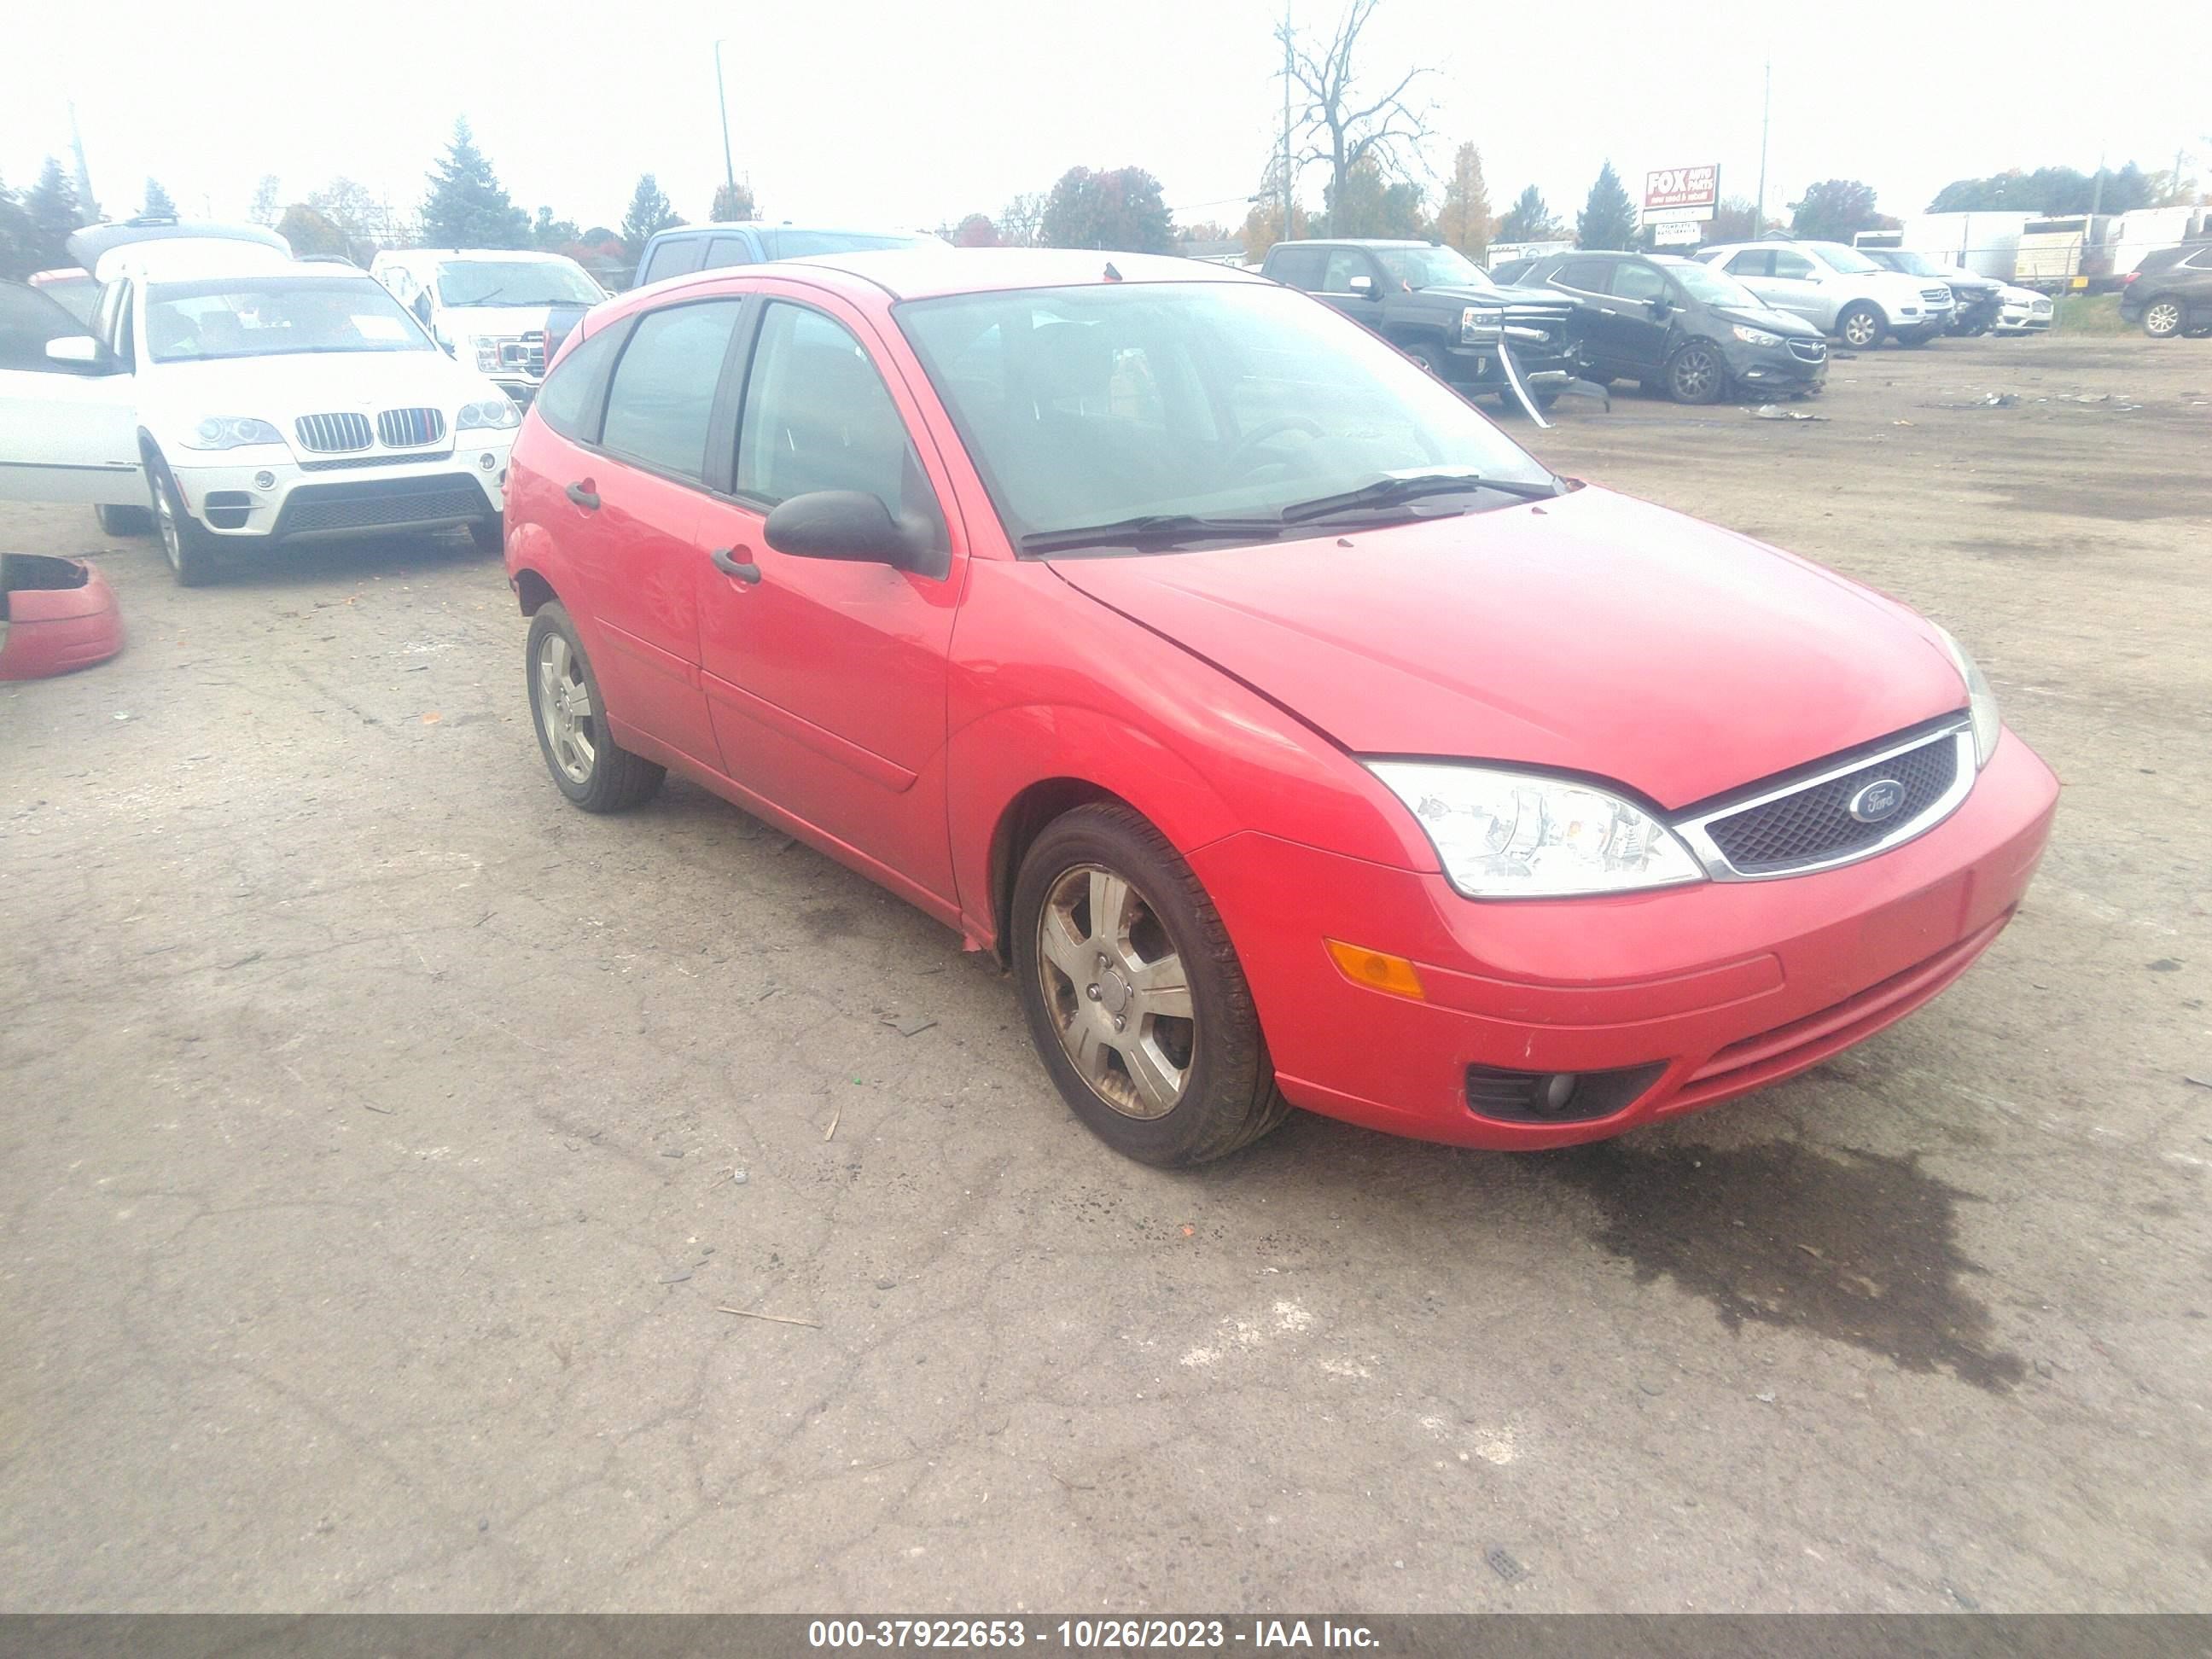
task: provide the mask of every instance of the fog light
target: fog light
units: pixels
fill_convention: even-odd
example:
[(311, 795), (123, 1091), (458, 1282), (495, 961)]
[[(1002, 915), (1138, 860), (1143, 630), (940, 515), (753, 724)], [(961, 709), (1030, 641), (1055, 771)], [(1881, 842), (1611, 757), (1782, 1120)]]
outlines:
[(257, 489), (266, 490), (273, 488), (276, 481), (274, 473), (264, 469), (255, 474), (252, 482)]
[(479, 465), (482, 469), (487, 471), (492, 470), (495, 465), (495, 458), (491, 453), (485, 453), (480, 456)]
[(1470, 1111), (1486, 1118), (1522, 1122), (1564, 1122), (1589, 1121), (1614, 1115), (1643, 1095), (1666, 1069), (1663, 1061), (1638, 1066), (1580, 1073), (1526, 1072), (1474, 1064), (1466, 1068), (1466, 1100)]

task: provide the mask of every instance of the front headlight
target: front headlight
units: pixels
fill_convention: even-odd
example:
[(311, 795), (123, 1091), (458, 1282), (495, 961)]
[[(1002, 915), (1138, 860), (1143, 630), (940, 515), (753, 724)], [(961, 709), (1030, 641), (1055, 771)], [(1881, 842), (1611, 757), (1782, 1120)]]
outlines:
[(1626, 892), (1701, 880), (1705, 874), (1686, 848), (1667, 826), (1626, 799), (1591, 786), (1537, 775), (1449, 763), (1376, 761), (1368, 769), (1407, 805), (1428, 836), (1454, 888), (1469, 897), (1559, 896)]
[(198, 421), (190, 434), (180, 440), (185, 447), (204, 451), (226, 450), (234, 447), (282, 444), (284, 439), (271, 423), (254, 417), (213, 416)]
[(1460, 337), (1462, 344), (1471, 344), (1496, 339), (1500, 332), (1504, 313), (1499, 308), (1468, 307), (1463, 309), (1461, 320)]
[(461, 407), (457, 422), (457, 429), (507, 429), (519, 426), (521, 418), (520, 412), (510, 399), (503, 396), (470, 404)]
[(1732, 327), (1732, 333), (1736, 339), (1747, 344), (1759, 347), (1777, 346), (1782, 343), (1782, 337), (1768, 331), (1738, 325)]
[(1972, 657), (1948, 631), (1934, 623), (1964, 682), (1969, 696), (1970, 717), (1978, 769), (1987, 765), (1996, 747), (2002, 725), (1993, 690)]
[(465, 352), (472, 351), (476, 366), (480, 373), (491, 374), (500, 368), (499, 345), (495, 339), (487, 337), (466, 337), (461, 343)]

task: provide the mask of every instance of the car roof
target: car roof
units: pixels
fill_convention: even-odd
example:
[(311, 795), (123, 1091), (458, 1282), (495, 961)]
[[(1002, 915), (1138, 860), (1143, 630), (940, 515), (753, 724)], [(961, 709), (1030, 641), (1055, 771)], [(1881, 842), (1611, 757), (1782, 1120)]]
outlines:
[(546, 250), (454, 247), (420, 248), (380, 251), (375, 257), (375, 263), (403, 265), (463, 258), (474, 261), (501, 262), (535, 262), (550, 260), (574, 264), (566, 255)]
[(861, 226), (755, 219), (744, 221), (716, 221), (673, 227), (655, 233), (648, 243), (744, 229), (757, 232), (789, 230), (813, 234), (919, 238), (933, 242), (941, 240), (931, 232), (914, 226)]
[(354, 265), (320, 259), (276, 259), (265, 264), (216, 260), (197, 256), (165, 261), (144, 269), (132, 266), (132, 272), (153, 282), (251, 281), (270, 277), (337, 281), (353, 279), (374, 282), (368, 273)]
[(1296, 239), (1277, 243), (1275, 246), (1352, 246), (1368, 248), (1431, 247), (1440, 244), (1413, 239), (1340, 238), (1322, 238)]
[(173, 240), (199, 242), (223, 241), (263, 247), (290, 258), (294, 250), (280, 234), (263, 227), (216, 222), (143, 216), (125, 222), (105, 222), (80, 228), (66, 237), (66, 250), (87, 269), (97, 271), (100, 259), (118, 250), (152, 242)]
[(886, 249), (786, 259), (763, 265), (719, 268), (678, 276), (652, 285), (650, 292), (680, 291), (739, 276), (800, 276), (818, 277), (852, 295), (888, 294), (894, 301), (963, 294), (1109, 283), (1220, 283), (1275, 286), (1262, 276), (1226, 266), (1173, 256), (1081, 250), (1012, 249)]

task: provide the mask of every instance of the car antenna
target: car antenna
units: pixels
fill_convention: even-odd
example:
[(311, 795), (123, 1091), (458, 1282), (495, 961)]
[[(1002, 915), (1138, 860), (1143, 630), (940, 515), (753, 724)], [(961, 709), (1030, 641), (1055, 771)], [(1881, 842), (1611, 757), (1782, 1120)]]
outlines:
[(1122, 276), (1110, 259), (1104, 266), (1104, 280), (1114, 283), (1118, 283), (1123, 280)]

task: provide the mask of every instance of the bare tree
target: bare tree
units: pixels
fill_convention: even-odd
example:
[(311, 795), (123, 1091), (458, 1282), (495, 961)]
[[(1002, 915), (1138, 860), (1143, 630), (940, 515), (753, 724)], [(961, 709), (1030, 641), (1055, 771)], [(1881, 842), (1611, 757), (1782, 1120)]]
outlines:
[(1002, 210), (995, 224), (999, 236), (1004, 245), (1013, 246), (1032, 246), (1037, 244), (1042, 222), (1046, 198), (1042, 193), (1024, 193), (1015, 196)]
[(1406, 70), (1377, 97), (1363, 89), (1353, 59), (1362, 34), (1378, 8), (1381, 0), (1350, 0), (1330, 40), (1316, 52), (1285, 22), (1276, 27), (1298, 106), (1293, 119), (1305, 146), (1295, 158), (1298, 164), (1327, 163), (1331, 168), (1330, 199), (1345, 201), (1352, 168), (1370, 159), (1379, 173), (1408, 178), (1419, 161), (1420, 146), (1430, 137), (1430, 106), (1408, 102), (1407, 93), (1431, 70), (1418, 66)]

